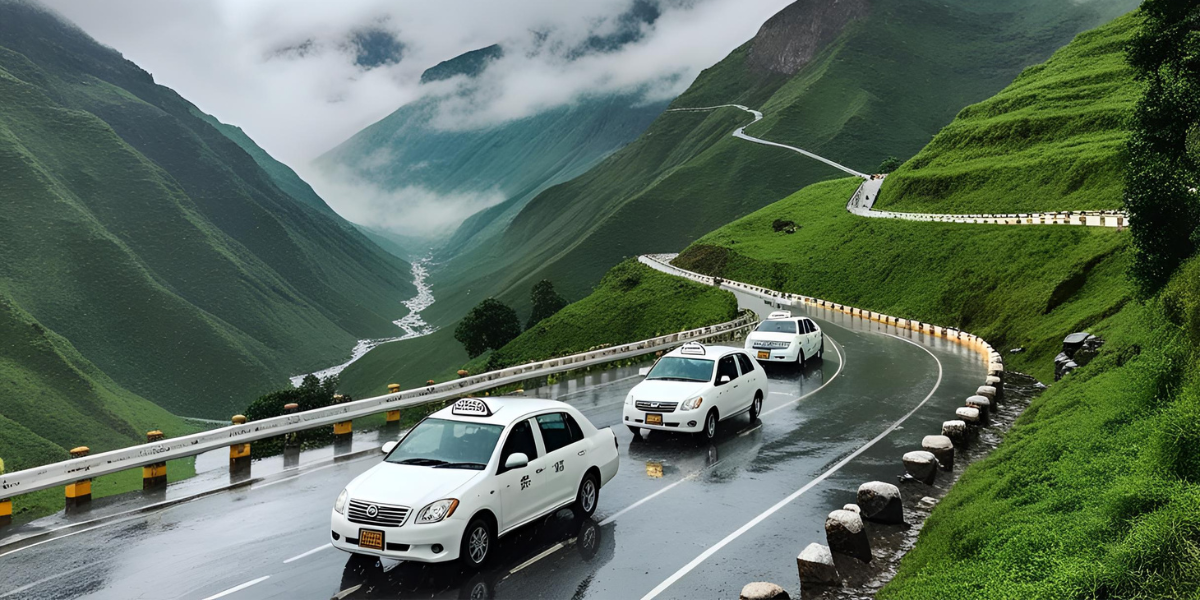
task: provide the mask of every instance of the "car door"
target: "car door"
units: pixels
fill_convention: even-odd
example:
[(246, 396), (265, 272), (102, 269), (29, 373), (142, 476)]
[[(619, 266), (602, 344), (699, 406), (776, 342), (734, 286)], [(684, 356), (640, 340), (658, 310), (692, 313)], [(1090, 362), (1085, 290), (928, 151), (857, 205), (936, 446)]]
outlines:
[(582, 474), (587, 453), (580, 428), (569, 415), (563, 412), (552, 412), (535, 417), (546, 453), (546, 470), (542, 477), (546, 487), (547, 502), (544, 511), (572, 500), (576, 495), (576, 486)]
[[(532, 419), (525, 419), (516, 423), (511, 427), (504, 443), (497, 472), (501, 497), (501, 506), (500, 527), (502, 531), (517, 525), (538, 514), (544, 505), (545, 491), (544, 475), (545, 457), (540, 453), (535, 437), (536, 425)], [(530, 458), (528, 466), (507, 470), (504, 465), (510, 455), (518, 452), (526, 454)]]
[[(723, 420), (742, 408), (743, 403), (741, 399), (739, 389), (740, 383), (739, 379), (740, 375), (735, 356), (731, 354), (718, 360), (714, 384), (717, 395), (717, 405), (720, 416)], [(729, 382), (721, 384), (721, 379), (726, 376), (730, 378)]]
[(806, 358), (814, 356), (816, 351), (816, 348), (813, 342), (815, 329), (811, 321), (805, 319), (801, 321), (801, 326), (804, 354)]
[(740, 382), (738, 390), (741, 391), (742, 403), (738, 409), (747, 407), (751, 404), (760, 384), (758, 380), (758, 374), (755, 369), (755, 362), (747, 355), (743, 353), (737, 353), (736, 356), (741, 372)]

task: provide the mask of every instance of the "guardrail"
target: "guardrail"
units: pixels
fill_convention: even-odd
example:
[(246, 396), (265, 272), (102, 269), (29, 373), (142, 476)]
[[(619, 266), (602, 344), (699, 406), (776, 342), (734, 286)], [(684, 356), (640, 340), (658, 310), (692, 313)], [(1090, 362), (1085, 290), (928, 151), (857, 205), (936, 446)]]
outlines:
[(421, 388), (226, 427), (181, 437), (162, 440), (0, 475), (0, 502), (6, 502), (15, 496), (74, 483), (130, 469), (157, 465), (166, 461), (193, 456), (212, 450), (246, 444), (256, 441), (390, 411), (394, 411), (457, 397), (535, 378), (657, 352), (691, 341), (703, 341), (736, 333), (757, 323), (759, 318), (751, 311), (746, 311), (733, 321), (579, 354), (522, 365)]
[(678, 254), (656, 254), (639, 256), (639, 261), (657, 270), (687, 278), (706, 285), (712, 285), (777, 301), (783, 300), (790, 304), (798, 302), (843, 313), (903, 329), (947, 339), (971, 348), (983, 355), (985, 364), (989, 365), (989, 375), (1003, 372), (1003, 357), (981, 337), (956, 329), (893, 316), (844, 305), (813, 297), (776, 291), (750, 284), (700, 274), (669, 264)]

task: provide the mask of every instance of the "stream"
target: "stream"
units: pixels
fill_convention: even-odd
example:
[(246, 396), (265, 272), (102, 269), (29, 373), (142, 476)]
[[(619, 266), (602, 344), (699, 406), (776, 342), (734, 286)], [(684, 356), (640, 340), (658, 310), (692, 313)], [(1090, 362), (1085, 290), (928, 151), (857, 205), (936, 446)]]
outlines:
[[(433, 333), (436, 329), (425, 322), (420, 313), (434, 303), (435, 299), (427, 282), (429, 257), (412, 262), (413, 283), (417, 289), (417, 295), (403, 303), (409, 310), (408, 314), (393, 323), (403, 331), (403, 335), (395, 337), (359, 340), (353, 349), (349, 360), (341, 364), (311, 373), (320, 379), (340, 374), (347, 367), (364, 356), (371, 350), (382, 344), (420, 337)], [(292, 385), (298, 387), (307, 374), (300, 374), (290, 378)]]

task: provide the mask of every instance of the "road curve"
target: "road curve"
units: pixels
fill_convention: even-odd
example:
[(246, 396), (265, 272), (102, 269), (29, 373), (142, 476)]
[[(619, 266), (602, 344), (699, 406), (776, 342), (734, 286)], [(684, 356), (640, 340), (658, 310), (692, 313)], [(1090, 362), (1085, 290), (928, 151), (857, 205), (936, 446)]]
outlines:
[[(619, 421), (624, 396), (640, 379), (635, 368), (618, 369), (563, 382), (531, 392), (573, 403), (599, 426), (615, 426), (623, 461), (618, 477), (602, 490), (597, 517), (582, 521), (567, 511), (504, 538), (495, 566), (480, 574), (465, 573), (453, 565), (384, 564), (363, 566), (328, 546), (329, 506), (344, 484), (379, 460), (373, 452), (295, 472), (271, 473), (268, 462), (254, 467), (263, 480), (252, 484), (7, 553), (0, 548), (0, 598), (315, 598), (468, 597), (527, 598), (734, 597), (747, 581), (767, 579), (797, 590), (794, 557), (809, 542), (823, 540), (823, 516), (853, 499), (857, 485), (866, 480), (889, 480), (903, 472), (898, 456), (915, 445), (978, 386), (978, 356), (953, 343), (814, 308), (793, 309), (816, 318), (829, 337), (825, 361), (813, 361), (804, 369), (771, 369), (772, 386), (760, 421), (734, 420), (711, 446), (677, 434), (653, 434), (635, 442)], [(767, 313), (775, 308), (760, 299), (738, 294), (742, 306)], [(374, 432), (361, 432), (359, 442), (363, 449), (381, 443)]]
[(762, 120), (763, 113), (738, 104), (726, 104), (708, 107), (671, 109), (666, 112), (704, 112), (725, 108), (737, 108), (753, 115), (754, 121), (736, 129), (731, 136), (755, 143), (786, 149), (816, 160), (864, 180), (847, 203), (847, 211), (860, 217), (906, 220), (912, 221), (999, 225), (1072, 225), (1115, 228), (1119, 230), (1129, 224), (1128, 215), (1121, 211), (1076, 211), (1018, 214), (1014, 213), (998, 214), (965, 214), (917, 213), (875, 210), (873, 206), (886, 175), (871, 176), (857, 171), (809, 151), (751, 136), (745, 133), (745, 128)]

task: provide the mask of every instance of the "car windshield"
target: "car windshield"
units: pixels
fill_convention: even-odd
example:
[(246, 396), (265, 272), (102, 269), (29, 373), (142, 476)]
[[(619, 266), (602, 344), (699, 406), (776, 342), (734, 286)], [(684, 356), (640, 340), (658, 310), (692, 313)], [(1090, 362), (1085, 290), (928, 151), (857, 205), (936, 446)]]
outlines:
[(418, 424), (384, 460), (391, 463), (447, 468), (483, 469), (489, 461), (503, 430), (502, 425), (486, 424), (430, 418)]
[(705, 359), (678, 357), (664, 357), (654, 366), (647, 376), (646, 380), (670, 380), (708, 382), (712, 377), (714, 361)]
[(793, 334), (797, 333), (797, 325), (795, 321), (786, 320), (770, 320), (762, 322), (754, 331), (768, 333), (782, 333)]

